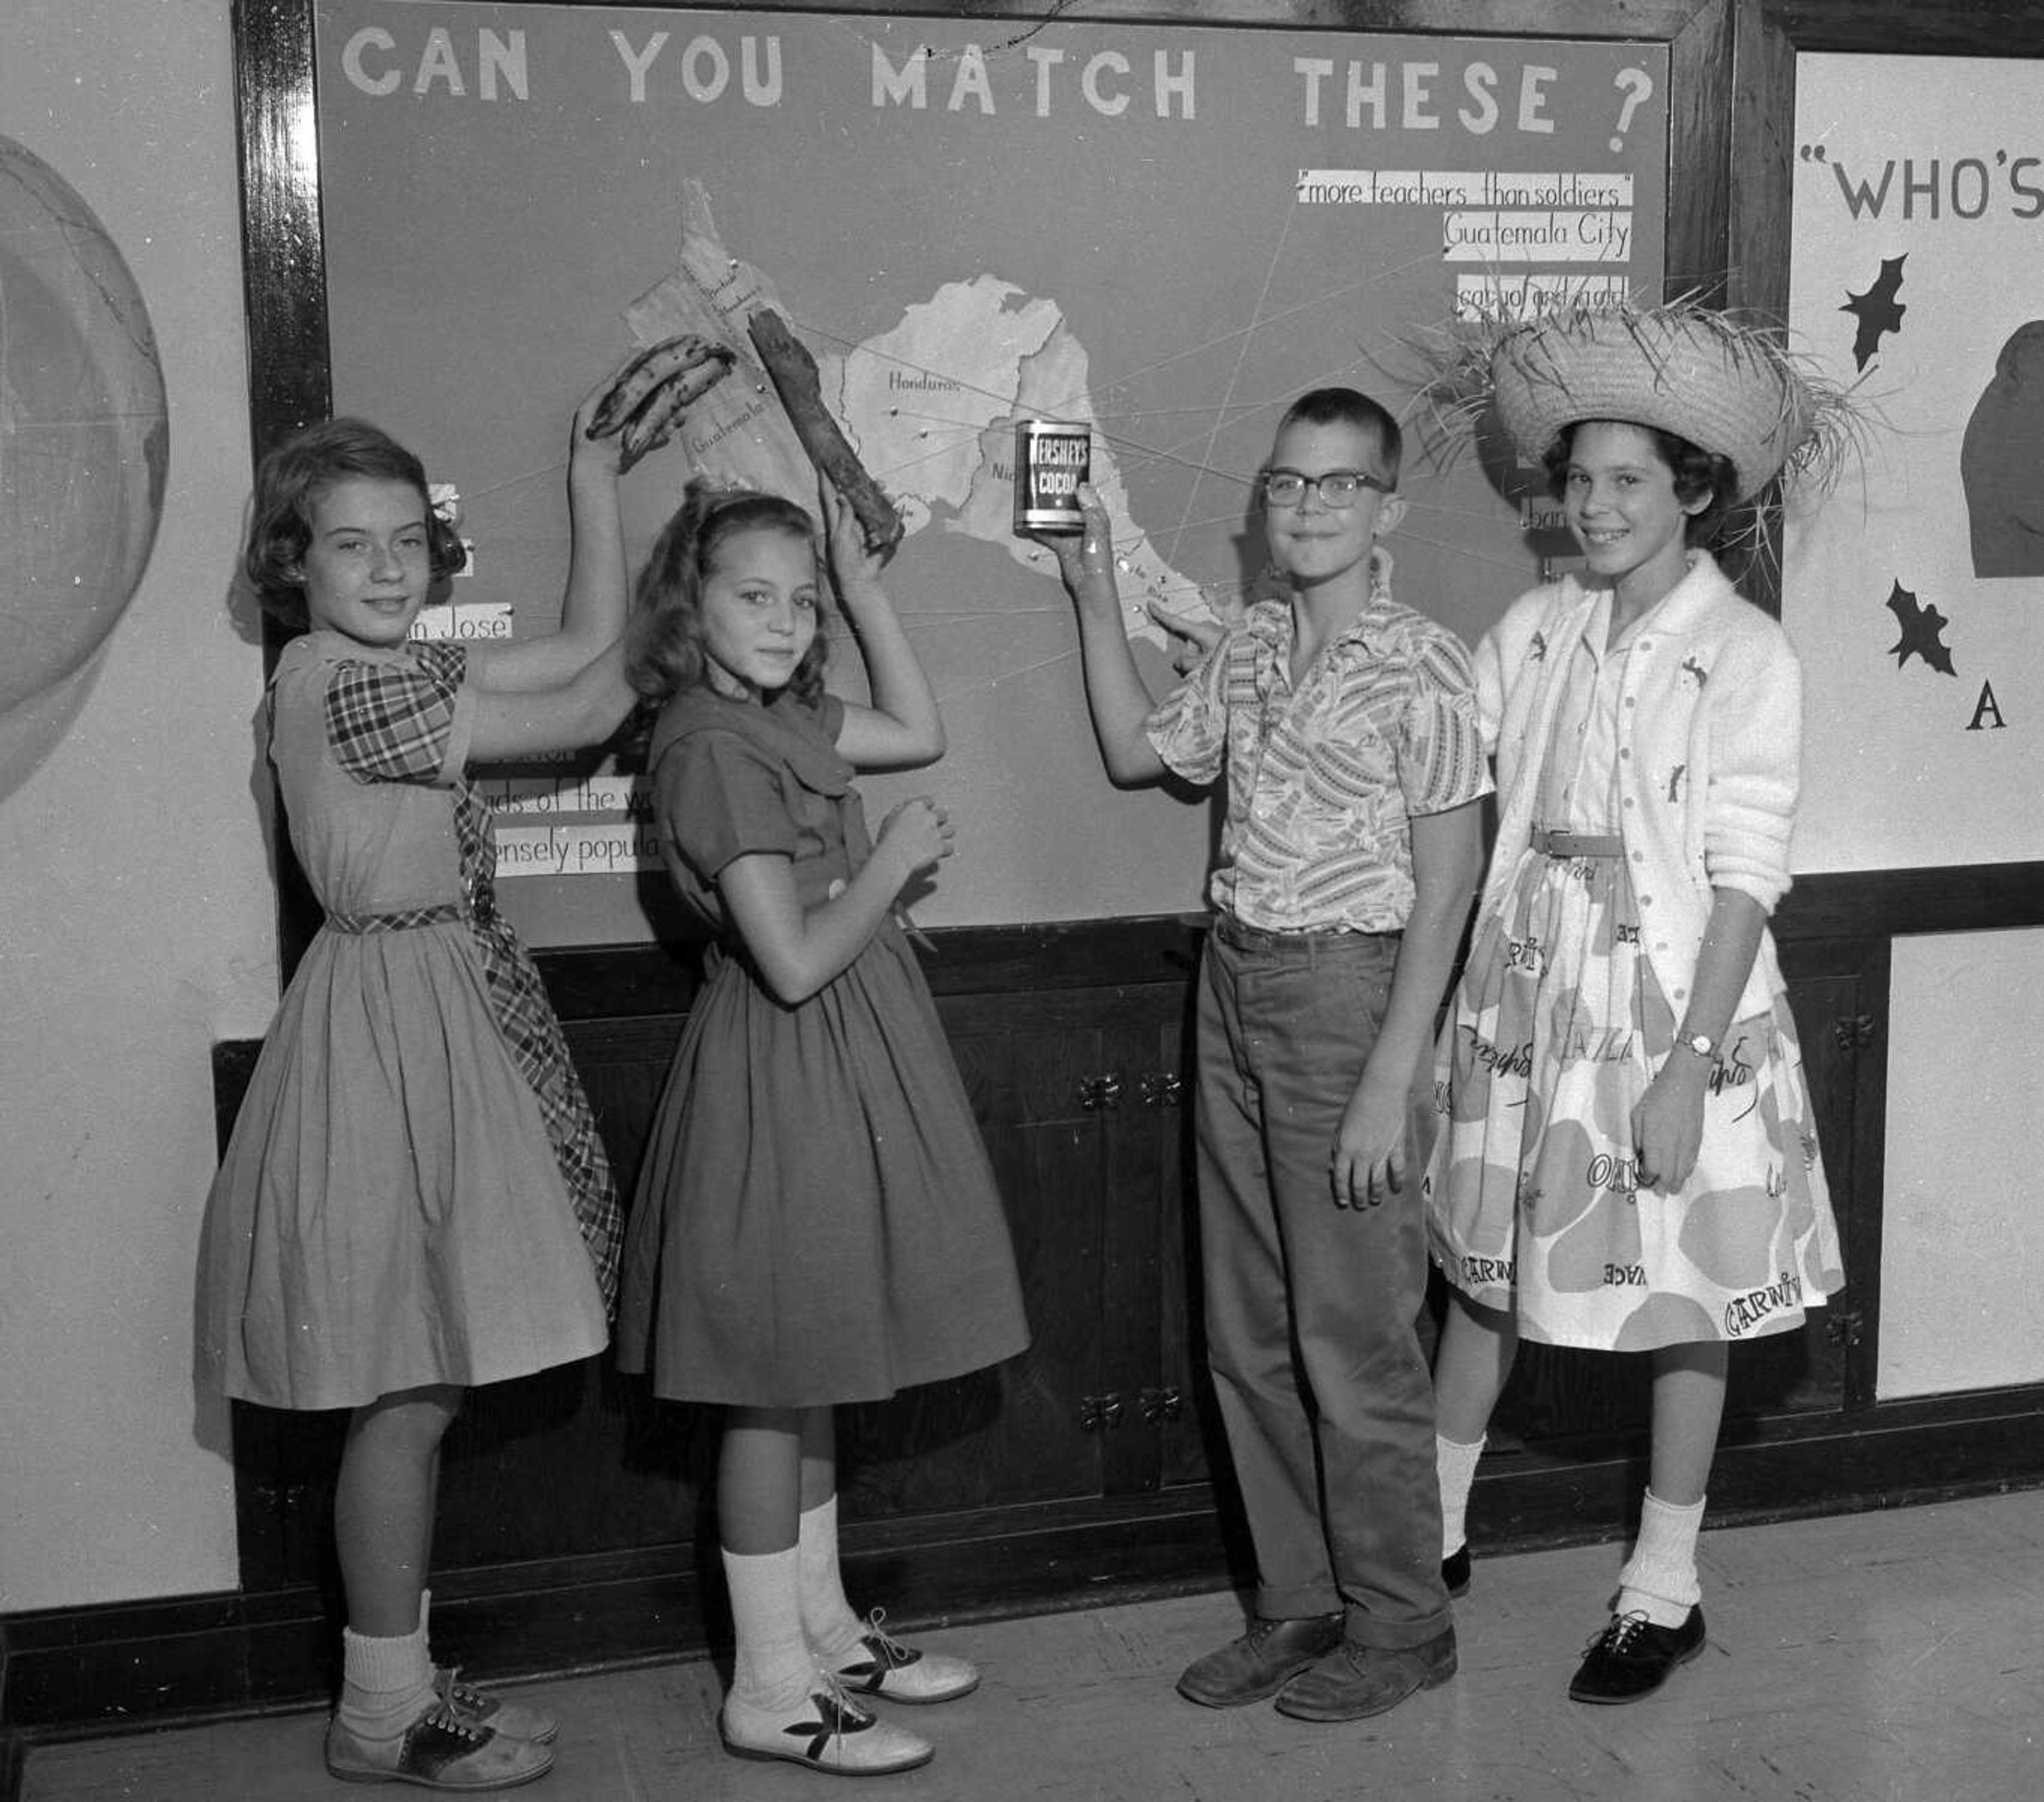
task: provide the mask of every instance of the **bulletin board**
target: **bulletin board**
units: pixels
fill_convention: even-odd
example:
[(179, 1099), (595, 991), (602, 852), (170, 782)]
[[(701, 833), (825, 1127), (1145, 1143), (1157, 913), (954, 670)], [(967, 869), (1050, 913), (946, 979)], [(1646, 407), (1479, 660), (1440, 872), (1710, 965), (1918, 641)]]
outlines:
[[(547, 629), (555, 621), (567, 557), (564, 451), (580, 395), (632, 347), (685, 327), (720, 336), (741, 360), (675, 441), (625, 478), (627, 551), (641, 556), (694, 471), (797, 487), (777, 407), (743, 328), (752, 306), (773, 305), (817, 358), (833, 410), (909, 521), (888, 584), (942, 701), (951, 749), (932, 770), (862, 783), (875, 818), (903, 793), (933, 793), (953, 814), (959, 847), (916, 911), (924, 924), (993, 924), (1197, 910), (1212, 840), (1208, 810), (1182, 794), (1112, 790), (1087, 724), (1072, 613), (1048, 555), (1009, 528), (1012, 422), (1029, 414), (1086, 421), (1116, 528), (1132, 640), (1155, 693), (1174, 679), (1143, 597), (1197, 613), (1254, 594), (1263, 573), (1251, 486), (1285, 403), (1313, 386), (1360, 386), (1408, 417), (1407, 519), (1391, 540), (1394, 592), (1473, 640), (1538, 574), (1550, 521), (1475, 458), (1430, 459), (1413, 400), (1425, 339), (1461, 306), (1529, 311), (1581, 294), (1653, 295), (1710, 283), (1721, 268), (1731, 34), (1726, 0), (1630, 6), (1560, 0), (1539, 10), (1501, 4), (897, 6), (881, 10), (490, 4), (474, 0), (252, 0), (237, 12), (257, 449), (328, 410), (366, 414), (418, 450), (457, 513), (474, 563), (426, 629), (459, 636)], [(643, 784), (628, 754), (490, 772), (503, 910), (541, 947), (642, 943), (667, 929)], [(832, 686), (861, 693), (856, 647), (833, 636)]]
[(1796, 844), (1799, 869), (1832, 870), (1988, 864), (2044, 858), (2044, 129), (2043, 32), (2031, 25), (2028, 58), (2016, 59), (2005, 29), (1989, 55), (1804, 48), (1796, 58), (1789, 325), (1831, 379), (1852, 386), (1865, 403), (1865, 454), (1821, 508), (1792, 511), (1785, 522), (1782, 616), (1804, 658), (1809, 755)]

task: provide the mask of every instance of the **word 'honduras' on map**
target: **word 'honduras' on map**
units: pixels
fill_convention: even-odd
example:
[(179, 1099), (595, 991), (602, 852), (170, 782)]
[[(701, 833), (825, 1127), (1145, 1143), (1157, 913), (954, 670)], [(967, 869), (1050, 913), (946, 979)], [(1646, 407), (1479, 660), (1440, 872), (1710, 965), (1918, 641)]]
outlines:
[[(839, 354), (814, 348), (822, 394), (860, 459), (899, 507), (909, 536), (939, 520), (943, 528), (995, 545), (1033, 574), (1056, 581), (1051, 553), (1012, 532), (1012, 432), (1017, 417), (1042, 417), (1093, 425), (1087, 356), (1055, 304), (985, 274), (942, 286), (928, 301), (909, 306), (898, 325)], [(812, 501), (816, 475), (749, 341), (747, 320), (760, 307), (791, 317), (770, 280), (755, 267), (731, 255), (717, 235), (706, 190), (693, 178), (685, 183), (682, 240), (675, 270), (625, 309), (627, 327), (641, 344), (694, 330), (731, 349), (738, 367), (690, 409), (677, 439), (693, 471)], [(1096, 432), (1092, 478), (1112, 523), (1129, 635), (1166, 642), (1143, 605), (1153, 597), (1178, 613), (1213, 617), (1201, 590), (1165, 563), (1132, 517), (1122, 473)]]

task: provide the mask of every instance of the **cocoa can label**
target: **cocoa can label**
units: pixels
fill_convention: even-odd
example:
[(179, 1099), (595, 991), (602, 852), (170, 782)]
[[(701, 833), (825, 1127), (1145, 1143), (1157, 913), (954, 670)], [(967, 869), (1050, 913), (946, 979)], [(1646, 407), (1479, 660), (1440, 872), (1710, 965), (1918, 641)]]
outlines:
[(1078, 532), (1084, 527), (1077, 490), (1080, 484), (1089, 479), (1090, 432), (1089, 426), (1041, 420), (1017, 421), (1014, 473), (1014, 528), (1016, 532)]

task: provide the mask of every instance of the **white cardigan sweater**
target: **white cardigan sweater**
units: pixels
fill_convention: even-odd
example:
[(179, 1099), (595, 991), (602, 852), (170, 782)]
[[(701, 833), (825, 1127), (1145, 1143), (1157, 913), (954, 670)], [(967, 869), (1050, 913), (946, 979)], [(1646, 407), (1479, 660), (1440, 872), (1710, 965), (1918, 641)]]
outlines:
[[(1787, 857), (1800, 781), (1802, 675), (1794, 651), (1778, 624), (1739, 595), (1707, 552), (1690, 551), (1689, 573), (1646, 618), (1625, 652), (1619, 707), (1619, 830), (1641, 911), (1642, 942), (1659, 982), (1679, 1017), (1687, 1001), (1716, 887), (1746, 892), (1769, 912), (1791, 885)], [(1523, 596), (1480, 643), (1474, 660), (1484, 740), (1494, 756), (1500, 809), (1496, 843), (1480, 905), (1479, 927), (1500, 911), (1533, 828), (1541, 763), (1571, 659), (1549, 652), (1579, 637), (1599, 598), (1570, 576)], [(1783, 986), (1771, 935), (1765, 935), (1734, 1017), (1765, 1012)]]

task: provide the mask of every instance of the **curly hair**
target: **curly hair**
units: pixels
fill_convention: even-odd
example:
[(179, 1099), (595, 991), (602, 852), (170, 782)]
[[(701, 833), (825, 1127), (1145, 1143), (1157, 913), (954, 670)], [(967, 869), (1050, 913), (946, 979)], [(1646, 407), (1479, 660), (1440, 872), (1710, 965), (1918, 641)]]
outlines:
[(1402, 461), (1403, 432), (1396, 418), (1379, 402), (1354, 388), (1331, 386), (1308, 391), (1292, 402), (1278, 423), (1279, 433), (1292, 425), (1343, 425), (1358, 429), (1375, 443), (1380, 468), (1375, 472), (1396, 488)]
[[(705, 680), (701, 606), (703, 586), (715, 567), (719, 548), (728, 539), (748, 531), (776, 531), (798, 539), (814, 551), (818, 539), (816, 521), (803, 507), (777, 494), (743, 488), (720, 488), (697, 477), (688, 483), (681, 506), (661, 532), (636, 579), (625, 641), (627, 678), (636, 691), (651, 701), (663, 701)], [(813, 704), (822, 691), (827, 646), (820, 597), (818, 630), (787, 685), (797, 700)]]
[(312, 540), (312, 509), (321, 495), (336, 484), (352, 478), (405, 483), (417, 490), (425, 515), (432, 577), (436, 582), (465, 567), (467, 555), (457, 532), (432, 507), (423, 465), (417, 457), (376, 426), (359, 418), (341, 417), (309, 426), (267, 454), (259, 464), (242, 569), (263, 609), (287, 627), (302, 629), (309, 624), (302, 566)]
[[(1708, 495), (1708, 504), (1686, 520), (1685, 542), (1691, 546), (1708, 546), (1715, 540), (1735, 503), (1739, 490), (1738, 472), (1730, 458), (1706, 451), (1681, 436), (1654, 426), (1622, 421), (1614, 423), (1631, 424), (1650, 440), (1673, 475), (1674, 497), (1684, 505)], [(1589, 421), (1578, 421), (1563, 427), (1543, 455), (1550, 495), (1558, 501), (1564, 498), (1577, 427)]]

